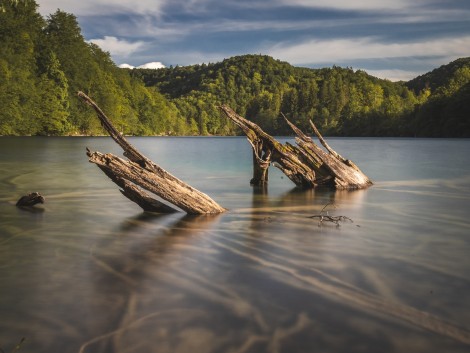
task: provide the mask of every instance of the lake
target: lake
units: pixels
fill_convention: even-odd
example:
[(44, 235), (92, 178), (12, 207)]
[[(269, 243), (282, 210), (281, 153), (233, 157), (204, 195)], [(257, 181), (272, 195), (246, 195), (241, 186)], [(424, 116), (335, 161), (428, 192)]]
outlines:
[[(85, 156), (85, 148), (122, 155), (118, 147), (109, 137), (20, 138), (0, 137), (0, 347), (7, 353), (24, 337), (20, 352), (49, 353), (101, 353), (147, 352), (189, 353), (404, 352), (470, 352), (470, 139), (329, 138), (328, 142), (337, 152), (354, 161), (375, 183), (370, 189), (357, 191), (299, 190), (276, 168), (271, 168), (268, 191), (249, 186), (252, 170), (251, 147), (244, 137), (133, 137), (129, 141), (163, 168), (212, 197), (229, 211), (217, 216), (188, 216), (183, 213), (167, 215), (146, 214), (120, 194), (117, 187)], [(46, 196), (46, 203), (28, 211), (14, 207), (18, 198), (35, 190)], [(328, 204), (328, 214), (350, 217), (338, 227), (309, 218)]]

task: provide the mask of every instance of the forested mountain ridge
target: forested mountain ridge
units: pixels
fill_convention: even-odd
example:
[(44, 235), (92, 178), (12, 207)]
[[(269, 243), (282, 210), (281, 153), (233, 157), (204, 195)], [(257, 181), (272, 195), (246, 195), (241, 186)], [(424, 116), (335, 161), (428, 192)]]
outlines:
[(470, 69), (470, 57), (458, 59), (424, 74), (417, 77), (407, 82), (406, 81), (406, 86), (411, 89), (416, 93), (421, 91), (424, 89), (430, 89), (431, 91), (435, 91), (439, 88), (443, 86), (448, 86), (451, 80), (459, 76), (465, 76), (465, 71)]
[(408, 82), (393, 82), (376, 78), (363, 71), (337, 67), (318, 69), (300, 68), (264, 55), (246, 55), (233, 57), (217, 63), (151, 70), (118, 68), (107, 53), (94, 44), (86, 42), (74, 15), (58, 11), (44, 19), (37, 11), (38, 4), (33, 0), (0, 0), (0, 126), (0, 135), (91, 135), (104, 133), (92, 111), (76, 97), (77, 91), (82, 90), (96, 101), (123, 133), (137, 135), (233, 135), (240, 132), (222, 115), (216, 107), (226, 103), (240, 114), (256, 122), (271, 134), (291, 134), (281, 116), (282, 112), (301, 128), (310, 131), (308, 120), (313, 120), (324, 134), (344, 136), (437, 136), (470, 137), (470, 58), (462, 58)]
[(437, 137), (445, 136), (454, 137), (470, 137), (470, 58), (461, 58), (435, 69), (408, 82), (407, 86), (415, 92), (423, 92), (428, 98), (417, 108), (413, 118), (413, 129), (419, 132), (418, 136)]
[(172, 101), (185, 116), (191, 119), (193, 130), (203, 134), (221, 134), (234, 133), (220, 120), (216, 106), (223, 103), (231, 106), (241, 114), (261, 125), (267, 131), (273, 134), (287, 134), (291, 132), (280, 117), (284, 113), (301, 128), (308, 129), (308, 122), (311, 118), (325, 134), (347, 136), (470, 136), (470, 118), (467, 113), (470, 100), (465, 86), (470, 80), (468, 73), (470, 58), (460, 59), (409, 82), (392, 82), (371, 76), (363, 71), (337, 67), (319, 69), (299, 68), (264, 55), (244, 55), (230, 58), (218, 63), (169, 68), (156, 70), (134, 69), (131, 75), (141, 78), (147, 86), (156, 87)]

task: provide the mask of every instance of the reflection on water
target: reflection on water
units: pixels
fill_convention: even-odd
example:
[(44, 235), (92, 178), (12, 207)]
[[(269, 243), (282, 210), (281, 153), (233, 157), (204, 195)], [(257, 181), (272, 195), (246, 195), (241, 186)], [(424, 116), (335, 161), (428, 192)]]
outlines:
[[(245, 139), (136, 139), (135, 143), (156, 161), (166, 163), (177, 161), (173, 168), (185, 175), (184, 180), (206, 192), (231, 210), (218, 216), (157, 215), (145, 214), (121, 196), (112, 183), (108, 182), (97, 168), (87, 163), (83, 145), (109, 151), (106, 139), (34, 139), (22, 141), (20, 150), (15, 139), (0, 139), (1, 148), (9, 152), (1, 162), (0, 189), (0, 347), (8, 351), (24, 336), (27, 340), (20, 349), (25, 352), (278, 352), (466, 352), (470, 346), (469, 257), (470, 157), (458, 153), (469, 147), (469, 140), (404, 140), (352, 139), (334, 139), (335, 148), (358, 153), (350, 156), (377, 182), (371, 189), (359, 191), (297, 190), (273, 169), (268, 189), (250, 188), (251, 155)], [(47, 199), (40, 212), (25, 212), (14, 207), (17, 196), (30, 191), (41, 191)], [(328, 212), (350, 217), (354, 223), (318, 226), (318, 221), (308, 218), (330, 203), (338, 206)], [(444, 155), (433, 171), (424, 161), (431, 141), (444, 146), (455, 161)], [(195, 159), (194, 154), (171, 156), (171, 151), (207, 151), (209, 144), (215, 150), (200, 164), (185, 170), (185, 159)], [(218, 144), (226, 144), (239, 165), (222, 168), (226, 160), (218, 154)], [(458, 162), (462, 169), (447, 176), (439, 168), (453, 170)], [(398, 152), (407, 145), (415, 156)], [(372, 150), (371, 161), (363, 157)]]

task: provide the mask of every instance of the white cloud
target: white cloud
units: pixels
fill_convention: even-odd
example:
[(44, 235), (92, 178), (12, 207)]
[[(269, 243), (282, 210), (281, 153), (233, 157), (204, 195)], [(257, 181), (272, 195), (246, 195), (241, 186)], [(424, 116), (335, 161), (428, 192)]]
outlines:
[(90, 42), (94, 43), (104, 50), (109, 52), (113, 55), (127, 57), (131, 54), (140, 50), (142, 50), (145, 44), (143, 41), (131, 42), (125, 40), (121, 40), (115, 37), (111, 36), (106, 36), (102, 39), (91, 39)]
[(86, 0), (74, 1), (52, 0), (38, 0), (40, 14), (47, 15), (53, 13), (58, 9), (78, 15), (111, 15), (121, 13), (154, 14), (161, 14), (162, 8), (169, 0)]
[(373, 0), (277, 0), (277, 4), (282, 4), (290, 6), (318, 7), (325, 8), (332, 8), (344, 10), (391, 10), (389, 9), (401, 10), (415, 6), (420, 3), (426, 3), (427, 0), (379, 0), (381, 1)]
[[(163, 14), (165, 6), (169, 4), (175, 5), (176, 4), (181, 13), (210, 13), (211, 2), (207, 0), (120, 0), (86, 0), (74, 1), (52, 0), (38, 0), (40, 14), (47, 15), (53, 13), (59, 8), (64, 11), (72, 13), (78, 16), (112, 15), (121, 14), (135, 14), (153, 16), (159, 16)], [(269, 6), (270, 9), (274, 9), (278, 6), (296, 6), (312, 8), (326, 8), (340, 10), (356, 10), (360, 11), (377, 10), (382, 10), (387, 11), (394, 10), (404, 13), (409, 13), (410, 9), (414, 9), (421, 3), (429, 3), (429, 0), (319, 0), (275, 0), (266, 3), (254, 0), (255, 1), (239, 3), (232, 2), (245, 10), (263, 11), (263, 7)], [(439, 13), (446, 9), (441, 7)]]
[(151, 62), (138, 66), (138, 68), (147, 69), (156, 69), (165, 68), (165, 64), (164, 66), (161, 62)]
[(376, 38), (370, 37), (351, 39), (311, 40), (299, 44), (281, 43), (273, 46), (264, 50), (267, 54), (294, 64), (304, 64), (327, 63), (344, 62), (349, 60), (383, 58), (393, 58), (419, 56), (439, 56), (452, 58), (468, 56), (468, 49), (470, 46), (470, 36), (464, 36), (455, 38), (442, 38), (419, 42), (401, 43), (388, 43), (378, 42)]
[(121, 64), (118, 66), (119, 68), (134, 69), (135, 67), (129, 64), (125, 63)]
[(424, 73), (422, 72), (413, 71), (399, 70), (376, 70), (362, 69), (360, 70), (365, 71), (369, 74), (375, 77), (391, 80), (389, 81), (408, 81)]
[[(148, 69), (156, 69), (165, 68), (165, 65), (160, 62), (151, 62), (137, 66), (137, 68)], [(133, 69), (136, 68), (135, 66), (125, 63), (121, 64), (118, 66), (121, 68)]]
[[(433, 29), (433, 22), (466, 22), (470, 13), (468, 9), (451, 6), (440, 0), (256, 0), (249, 1), (225, 0), (212, 7), (216, 0), (88, 0), (73, 1), (53, 0), (36, 0), (43, 15), (53, 13), (58, 8), (77, 15), (84, 24), (94, 26), (98, 23), (99, 28), (89, 27), (86, 32), (95, 37), (91, 41), (110, 53), (116, 62), (127, 62), (133, 65), (153, 61), (156, 56), (166, 63), (185, 65), (206, 62), (215, 62), (231, 56), (251, 52), (263, 53), (296, 65), (316, 66), (325, 64), (352, 65), (366, 68), (372, 59), (398, 58), (387, 62), (401, 64), (390, 67), (393, 71), (367, 71), (375, 76), (388, 78), (392, 80), (407, 79), (415, 76), (416, 72), (410, 72), (419, 66), (420, 57), (440, 57), (435, 61), (440, 65), (460, 57), (469, 56), (470, 36), (439, 38), (445, 34), (437, 24)], [(322, 12), (312, 18), (289, 18), (289, 12), (281, 16), (271, 16), (276, 11), (284, 6), (297, 7), (330, 9), (332, 16), (321, 17)], [(378, 37), (350, 38), (357, 24), (361, 32), (372, 26), (368, 33), (382, 34), (384, 28), (390, 29), (391, 37), (397, 38), (404, 33), (409, 34), (408, 38), (388, 44)], [(229, 50), (226, 45), (220, 45), (219, 38), (224, 38), (228, 32), (251, 37), (246, 41), (235, 40)], [(260, 12), (269, 7), (269, 16), (243, 16), (243, 11)], [(395, 32), (396, 24), (426, 24), (409, 30), (405, 27)], [(237, 13), (232, 16), (220, 15), (220, 11), (237, 7)], [(214, 43), (210, 48), (208, 39), (196, 50), (199, 38), (209, 38)], [(296, 35), (298, 40), (310, 34), (310, 39), (299, 42), (295, 39), (287, 39), (290, 34)], [(336, 11), (354, 11), (351, 15), (333, 16)], [(193, 20), (181, 22), (185, 14), (191, 14)], [(415, 35), (422, 38), (424, 32), (429, 39), (411, 39)], [(335, 28), (331, 32), (336, 38), (328, 38), (329, 28)], [(384, 67), (385, 59), (380, 66), (374, 62), (373, 68)], [(415, 56), (417, 61), (410, 65), (409, 58)], [(410, 71), (393, 70), (398, 67), (404, 69), (411, 67)], [(256, 35), (262, 36), (256, 45)], [(285, 42), (273, 42), (282, 37)], [(99, 23), (100, 16), (107, 17)], [(312, 37), (323, 33), (324, 37)], [(364, 59), (368, 59), (366, 63), (360, 63)], [(111, 35), (100, 38), (105, 34)]]
[(192, 65), (206, 63), (206, 64), (219, 62), (227, 58), (237, 55), (244, 54), (236, 51), (232, 52), (216, 52), (188, 51), (183, 51), (182, 52), (180, 48), (170, 53), (165, 53), (165, 61), (170, 62), (174, 65), (181, 65), (179, 66)]

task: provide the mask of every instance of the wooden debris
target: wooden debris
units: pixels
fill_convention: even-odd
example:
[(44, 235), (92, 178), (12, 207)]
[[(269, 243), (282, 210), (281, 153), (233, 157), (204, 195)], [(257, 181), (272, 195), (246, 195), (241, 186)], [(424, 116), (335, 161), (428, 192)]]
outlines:
[[(315, 173), (309, 166), (304, 163), (300, 150), (296, 147), (288, 144), (284, 145), (265, 132), (256, 124), (240, 116), (227, 106), (223, 105), (220, 108), (232, 121), (242, 129), (253, 148), (254, 172), (252, 184), (260, 185), (268, 182), (267, 173), (261, 173), (272, 163), (277, 167), (282, 170), (284, 174), (298, 186), (305, 188), (313, 187), (315, 184)], [(259, 175), (264, 176), (264, 178), (258, 178)]]
[(17, 201), (16, 206), (19, 207), (31, 207), (35, 205), (41, 203), (42, 205), (45, 201), (45, 198), (40, 194), (37, 192), (32, 192), (27, 195), (23, 196)]
[(87, 149), (87, 154), (90, 161), (95, 164), (113, 181), (122, 188), (123, 195), (137, 204), (146, 211), (163, 213), (176, 212), (176, 209), (152, 197), (143, 190), (146, 190), (156, 195), (162, 199), (190, 214), (212, 214), (221, 213), (226, 210), (219, 205), (207, 195), (180, 180), (163, 169), (142, 154), (126, 140), (124, 136), (116, 130), (109, 119), (102, 111), (95, 102), (82, 92), (78, 92), (78, 96), (81, 98), (95, 110), (102, 125), (116, 143), (120, 145), (127, 160), (122, 159), (112, 154), (103, 154), (99, 152), (93, 152)]
[(318, 224), (319, 226), (323, 225), (323, 222), (329, 222), (334, 223), (338, 227), (340, 226), (340, 222), (348, 221), (353, 222), (353, 220), (348, 217), (344, 216), (331, 216), (327, 210), (325, 213), (325, 209), (329, 206), (331, 205), (335, 206), (333, 204), (329, 203), (323, 207), (319, 214), (307, 217), (309, 218), (316, 219), (314, 218), (319, 219), (319, 223)]
[(300, 188), (313, 188), (321, 186), (332, 187), (338, 189), (361, 189), (372, 185), (372, 181), (352, 162), (342, 157), (328, 145), (311, 121), (311, 125), (315, 134), (326, 150), (324, 150), (286, 118), (285, 119), (296, 135), (296, 146), (288, 143), (282, 144), (264, 131), (256, 124), (240, 116), (227, 106), (223, 105), (219, 109), (244, 132), (253, 149), (254, 172), (252, 184), (259, 185), (267, 183), (267, 170), (270, 164), (277, 167)]

